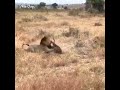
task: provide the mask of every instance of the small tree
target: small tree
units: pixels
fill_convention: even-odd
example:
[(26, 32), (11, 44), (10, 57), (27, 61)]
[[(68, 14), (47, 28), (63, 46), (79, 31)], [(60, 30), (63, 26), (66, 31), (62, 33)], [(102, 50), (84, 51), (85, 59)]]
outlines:
[(40, 3), (37, 7), (39, 8), (37, 9), (43, 8), (47, 5), (45, 4), (47, 3), (41, 2)]
[(57, 3), (53, 3), (52, 6), (55, 10), (56, 9), (58, 5)]
[(95, 9), (101, 12), (102, 11), (104, 10), (104, 2), (106, 1), (102, 0), (86, 0), (86, 9), (92, 8), (90, 9)]
[(66, 6), (63, 8), (66, 10), (69, 8)]

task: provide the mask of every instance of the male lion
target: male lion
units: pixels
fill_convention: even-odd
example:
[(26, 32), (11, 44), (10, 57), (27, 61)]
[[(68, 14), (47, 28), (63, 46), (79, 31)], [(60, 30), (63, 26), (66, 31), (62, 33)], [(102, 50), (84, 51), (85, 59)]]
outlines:
[(22, 49), (24, 45), (27, 45), (28, 47), (29, 48), (23, 50), (30, 52), (35, 52), (39, 53), (40, 52), (44, 52), (48, 53), (54, 50), (51, 48), (51, 42), (48, 36), (44, 36), (41, 40), (39, 45), (31, 45), (27, 44), (23, 44), (22, 47)]

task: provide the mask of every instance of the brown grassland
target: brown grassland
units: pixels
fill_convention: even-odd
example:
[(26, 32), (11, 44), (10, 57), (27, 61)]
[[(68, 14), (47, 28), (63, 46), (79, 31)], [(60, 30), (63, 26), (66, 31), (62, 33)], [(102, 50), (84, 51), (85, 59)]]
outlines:
[[(36, 11), (17, 11), (15, 14), (15, 89), (18, 90), (105, 90), (105, 16), (101, 14), (99, 14), (93, 15), (83, 11), (79, 13), (79, 15), (74, 16), (70, 15), (69, 11), (63, 11), (59, 12), (55, 11), (44, 12)], [(23, 43), (35, 44), (39, 44), (39, 42), (42, 36), (46, 34), (46, 33), (54, 36), (56, 41), (55, 41), (62, 49), (64, 53), (59, 55), (60, 54), (54, 54), (36, 53), (32, 53), (24, 51), (21, 47)]]

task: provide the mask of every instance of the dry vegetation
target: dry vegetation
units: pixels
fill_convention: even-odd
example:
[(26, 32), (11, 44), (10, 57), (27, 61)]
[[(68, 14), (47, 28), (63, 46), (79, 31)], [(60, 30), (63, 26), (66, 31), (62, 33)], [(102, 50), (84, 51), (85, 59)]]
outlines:
[[(15, 75), (15, 86), (16, 90), (105, 90), (105, 18), (104, 16), (99, 14), (97, 15), (91, 15), (85, 12), (78, 13), (73, 11), (67, 12), (58, 12), (54, 11), (45, 13), (47, 12), (21, 11), (16, 11), (19, 12), (15, 14), (15, 48), (15, 70), (16, 68)], [(60, 55), (56, 54), (52, 54), (36, 53), (25, 52), (21, 47), (23, 43), (38, 44), (41, 38), (41, 37), (46, 34), (54, 35), (55, 39), (56, 37), (56, 42), (62, 49), (64, 53)], [(99, 22), (101, 25), (95, 24)]]

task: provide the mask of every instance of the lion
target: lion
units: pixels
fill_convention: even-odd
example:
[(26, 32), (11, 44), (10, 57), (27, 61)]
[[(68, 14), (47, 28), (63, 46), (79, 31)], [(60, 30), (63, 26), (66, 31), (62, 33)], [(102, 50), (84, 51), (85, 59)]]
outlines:
[(32, 52), (38, 52), (36, 53), (43, 52), (48, 53), (52, 52), (62, 54), (62, 49), (56, 44), (55, 43), (55, 38), (53, 43), (52, 39), (51, 41), (49, 36), (45, 36), (40, 40), (40, 44), (38, 45), (31, 45), (27, 44), (23, 44), (22, 47), (22, 49), (24, 45), (27, 45), (28, 47), (29, 48), (25, 49), (25, 51)]
[[(53, 51), (53, 49), (51, 47), (51, 41), (48, 36), (44, 36), (41, 40), (39, 45), (31, 45), (27, 44), (23, 44), (22, 47), (25, 51), (32, 52), (38, 52), (36, 53), (42, 52), (42, 51), (47, 53)], [(28, 46), (28, 48), (26, 49), (23, 48), (24, 45)]]

